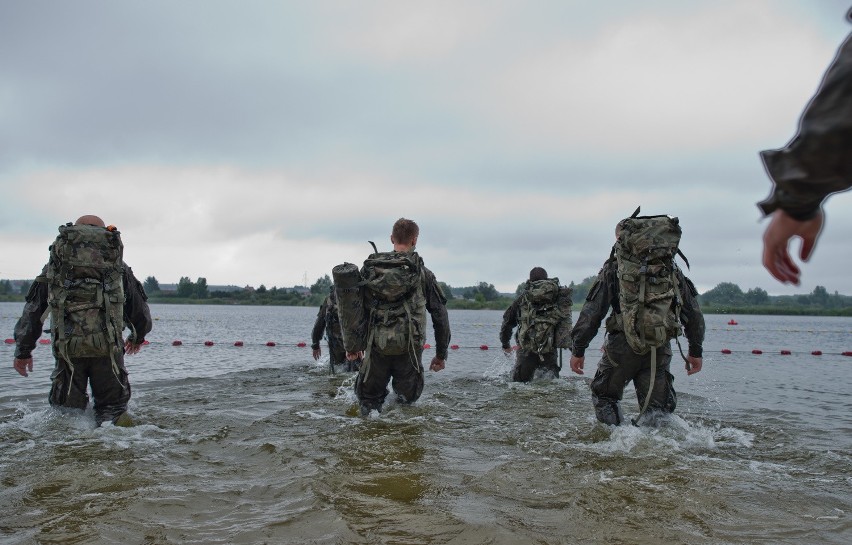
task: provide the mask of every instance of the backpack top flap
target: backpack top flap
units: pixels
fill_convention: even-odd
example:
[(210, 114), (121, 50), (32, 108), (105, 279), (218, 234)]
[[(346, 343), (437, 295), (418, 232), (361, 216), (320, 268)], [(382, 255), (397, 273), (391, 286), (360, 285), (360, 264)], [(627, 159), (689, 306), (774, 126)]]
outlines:
[(620, 223), (621, 229), (616, 247), (623, 257), (632, 257), (632, 260), (639, 262), (650, 262), (664, 259), (671, 260), (677, 253), (682, 231), (677, 217), (659, 216), (641, 216), (633, 218), (627, 218)]
[(64, 275), (63, 280), (88, 278), (103, 279), (110, 271), (121, 270), (123, 257), (123, 244), (120, 237), (120, 232), (116, 230), (110, 230), (97, 226), (68, 224), (59, 227), (59, 235), (51, 248), (51, 255), (54, 267)]
[(364, 279), (361, 284), (378, 300), (389, 303), (402, 301), (421, 284), (421, 263), (417, 252), (386, 252), (371, 254), (364, 264)]
[(525, 291), (529, 300), (535, 304), (539, 304), (555, 302), (559, 293), (559, 282), (558, 278), (551, 278), (547, 279), (533, 281), (527, 280)]

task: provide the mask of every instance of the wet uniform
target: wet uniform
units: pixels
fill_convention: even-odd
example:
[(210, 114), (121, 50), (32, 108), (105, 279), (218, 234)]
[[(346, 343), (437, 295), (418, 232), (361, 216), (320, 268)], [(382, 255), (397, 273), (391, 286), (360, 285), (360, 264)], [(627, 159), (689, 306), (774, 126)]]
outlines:
[[(416, 358), (416, 368), (408, 354), (396, 355), (383, 355), (374, 343), (370, 350), (369, 372), (365, 381), (364, 365), (356, 379), (355, 392), (360, 402), (362, 412), (367, 412), (372, 409), (380, 410), (388, 393), (387, 386), (389, 381), (400, 403), (412, 403), (420, 397), (424, 385), (422, 360), (423, 346), (417, 346), (415, 350)], [(422, 288), (425, 299), (426, 309), (432, 319), (435, 338), (436, 357), (447, 360), (450, 337), (450, 329), (445, 297), (433, 273), (420, 263), (424, 271)]]
[[(516, 360), (512, 372), (512, 382), (528, 382), (532, 379), (536, 370), (541, 369), (549, 373), (554, 377), (559, 377), (560, 367), (558, 363), (557, 349), (545, 353), (540, 355), (533, 351), (526, 349), (520, 345), (516, 355)], [(519, 295), (504, 313), (499, 338), (503, 349), (509, 349), (513, 329), (519, 325), (520, 307), (523, 297)]]
[(337, 307), (336, 295), (333, 288), (330, 295), (325, 299), (320, 308), (311, 334), (312, 350), (320, 349), (320, 342), (324, 332), (328, 343), (329, 355), (331, 365), (340, 365), (347, 364), (348, 370), (357, 370), (356, 363), (347, 361), (344, 347), (341, 327)]
[[(73, 374), (66, 362), (54, 351), (56, 365), (51, 377), (52, 383), (48, 399), (52, 406), (85, 409), (89, 401), (87, 386), (91, 385), (95, 413), (98, 424), (108, 420), (113, 420), (126, 411), (131, 391), (122, 353), (116, 356), (115, 362), (119, 371), (119, 376), (114, 372), (110, 356), (101, 357), (73, 358)], [(43, 329), (42, 317), (48, 306), (48, 284), (46, 278), (47, 265), (33, 283), (28, 293), (22, 315), (15, 327), (14, 334), (16, 342), (15, 358), (22, 359), (30, 358)], [(141, 344), (152, 328), (152, 322), (145, 292), (141, 284), (127, 265), (123, 263), (124, 321), (132, 325), (135, 330), (134, 344)]]
[[(840, 47), (833, 63), (824, 74), (822, 83), (802, 114), (797, 135), (783, 149), (762, 151), (761, 156), (768, 174), (775, 184), (772, 192), (768, 198), (758, 204), (763, 213), (767, 215), (780, 208), (797, 220), (803, 221), (814, 217), (820, 209), (822, 201), (832, 193), (847, 190), (852, 186), (852, 96), (852, 33)], [(847, 16), (852, 21), (852, 9)]]
[[(644, 405), (651, 379), (655, 381), (648, 409), (671, 413), (676, 408), (676, 394), (672, 384), (674, 378), (669, 371), (672, 354), (670, 341), (657, 350), (656, 377), (651, 377), (651, 353), (640, 355), (632, 351), (616, 316), (621, 313), (618, 298), (617, 264), (614, 258), (605, 263), (590, 291), (572, 331), (573, 356), (583, 357), (590, 342), (596, 335), (605, 316), (612, 308), (612, 312), (606, 322), (607, 332), (604, 351), (591, 386), (596, 414), (599, 421), (608, 424), (620, 424), (623, 419), (619, 403), (623, 396), (624, 387), (632, 380), (640, 406)], [(676, 269), (680, 292), (683, 298), (680, 317), (689, 346), (689, 356), (702, 357), (702, 346), (705, 330), (704, 319), (696, 300), (697, 292), (692, 282)]]

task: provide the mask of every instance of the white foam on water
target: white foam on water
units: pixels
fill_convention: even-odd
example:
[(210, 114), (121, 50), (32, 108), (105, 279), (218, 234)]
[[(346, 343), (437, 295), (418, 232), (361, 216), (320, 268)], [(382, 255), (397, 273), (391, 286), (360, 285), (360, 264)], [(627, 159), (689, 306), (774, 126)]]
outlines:
[(509, 377), (516, 361), (516, 354), (514, 351), (511, 355), (507, 355), (500, 349), (492, 358), (490, 362), (483, 368), (482, 377), (494, 379), (505, 379)]
[(753, 434), (734, 428), (723, 428), (718, 425), (708, 426), (700, 422), (689, 422), (675, 414), (654, 417), (654, 426), (635, 426), (629, 425), (609, 426), (610, 432), (609, 440), (588, 444), (587, 448), (600, 453), (609, 454), (653, 455), (663, 449), (668, 451), (695, 450), (716, 450), (722, 448), (733, 448), (750, 447), (754, 439)]

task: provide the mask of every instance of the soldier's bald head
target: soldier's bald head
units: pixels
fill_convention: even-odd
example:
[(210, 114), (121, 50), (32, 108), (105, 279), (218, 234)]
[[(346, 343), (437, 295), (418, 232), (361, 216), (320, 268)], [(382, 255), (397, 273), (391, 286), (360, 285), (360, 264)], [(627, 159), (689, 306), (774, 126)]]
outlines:
[(75, 225), (88, 225), (93, 226), (106, 227), (105, 223), (100, 217), (92, 215), (84, 215), (76, 220)]

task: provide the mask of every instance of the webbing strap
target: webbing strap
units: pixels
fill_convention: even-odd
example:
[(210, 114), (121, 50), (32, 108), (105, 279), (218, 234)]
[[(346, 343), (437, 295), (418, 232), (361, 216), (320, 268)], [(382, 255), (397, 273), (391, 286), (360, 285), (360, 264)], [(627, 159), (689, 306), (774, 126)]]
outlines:
[(363, 375), (363, 380), (366, 381), (369, 375), (370, 369), (372, 347), (375, 327), (372, 323), (372, 315), (371, 313), (370, 321), (371, 327), (368, 335), (364, 357), (360, 369)]
[(414, 325), (410, 309), (409, 301), (405, 299), (403, 306), (406, 312), (406, 316), (408, 323), (409, 349), (409, 359), (418, 374), (422, 373), (422, 368), (418, 365), (417, 356), (417, 349), (414, 338)]
[(643, 347), (646, 346), (646, 341), (644, 324), (645, 302), (645, 292), (647, 277), (643, 267), (643, 269), (640, 273), (640, 285), (638, 298), (639, 306), (639, 310), (636, 318), (636, 322), (639, 327), (640, 339)]
[(653, 348), (651, 352), (651, 378), (644, 402), (639, 414), (632, 422), (636, 426), (638, 426), (638, 421), (648, 408), (653, 391), (656, 378), (656, 355), (657, 349)]

